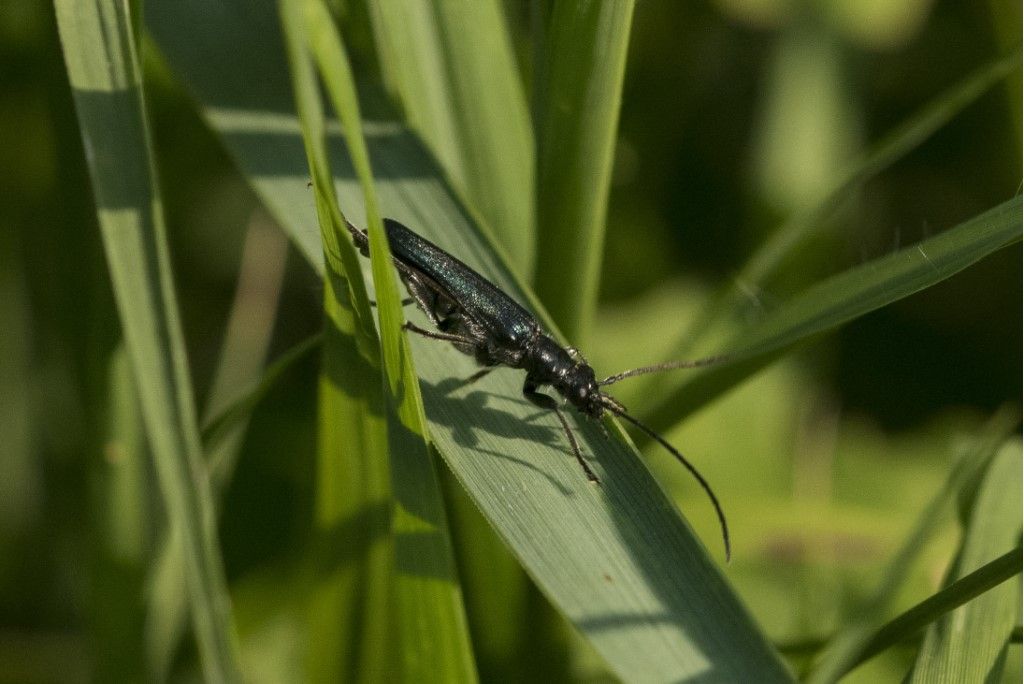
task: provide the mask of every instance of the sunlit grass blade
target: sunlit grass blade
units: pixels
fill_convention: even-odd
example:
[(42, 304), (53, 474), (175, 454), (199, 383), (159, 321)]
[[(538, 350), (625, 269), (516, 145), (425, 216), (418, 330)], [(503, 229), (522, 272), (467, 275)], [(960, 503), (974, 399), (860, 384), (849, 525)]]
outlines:
[(778, 358), (795, 345), (830, 331), (858, 317), (911, 295), (946, 279), (996, 251), (1021, 240), (1021, 200), (1018, 196), (972, 219), (917, 244), (828, 278), (785, 302), (748, 330), (742, 331), (727, 348), (725, 360), (691, 375), (646, 417), (655, 427), (674, 424)]
[[(910, 678), (912, 682), (958, 681), (995, 681), (1001, 678), (1009, 639), (1020, 613), (1021, 591), (1019, 581), (1002, 584), (967, 604), (946, 615), (929, 629)], [(964, 578), (1014, 547), (1011, 571), (1020, 572), (1021, 562), (1020, 548), (1022, 492), (1022, 465), (1020, 440), (1011, 440), (1000, 451), (966, 512), (968, 520), (952, 578)]]
[(1005, 409), (996, 414), (950, 472), (945, 482), (922, 512), (914, 527), (883, 572), (881, 581), (872, 594), (854, 614), (854, 620), (833, 637), (819, 656), (814, 667), (805, 679), (810, 684), (821, 684), (835, 681), (867, 657), (869, 643), (876, 640), (883, 622), (887, 619), (898, 593), (909, 576), (911, 567), (927, 544), (941, 528), (942, 523), (954, 513), (956, 502), (963, 498), (965, 492), (975, 490), (990, 464), (1019, 422), (1018, 412), (1013, 409)]
[[(787, 681), (790, 677), (780, 659), (632, 448), (583, 419), (574, 422), (586, 453), (603, 481), (601, 489), (590, 486), (567, 450), (557, 419), (522, 399), (522, 374), (501, 369), (467, 389), (460, 382), (478, 369), (472, 360), (446, 344), (411, 338), (432, 441), (478, 507), (545, 594), (591, 644), (617, 676), (630, 680), (679, 680), (696, 677), (735, 681)], [(316, 229), (299, 126), (289, 113), (294, 106), (272, 9), (263, 4), (224, 2), (151, 3), (147, 8), (149, 26), (170, 64), (196, 96), (205, 115), (277, 219), (316, 269), (323, 267), (321, 257), (309, 247)], [(443, 176), (417, 139), (392, 119), (364, 122), (382, 208), (473, 267), (522, 303), (531, 302), (448, 188)], [(362, 207), (362, 193), (349, 166), (339, 162), (336, 180), (344, 207)], [(339, 135), (329, 137), (332, 153), (344, 158)], [(355, 378), (351, 386), (367, 387), (372, 380)]]
[(409, 2), (386, 0), (369, 3), (378, 55), (386, 85), (403, 109), (408, 124), (421, 135), (466, 201), (475, 208), (507, 254), (515, 271), (526, 280), (532, 275), (534, 256), (534, 163), (532, 127), (520, 76), (516, 64), (500, 1), (492, 0), (432, 0)]
[[(456, 580), (446, 515), (432, 456), (427, 450), (426, 425), (416, 372), (403, 329), (404, 319), (392, 259), (378, 208), (369, 156), (363, 137), (359, 105), (352, 76), (340, 37), (322, 0), (309, 0), (305, 3), (308, 38), (334, 108), (340, 114), (348, 148), (363, 194), (369, 232), (371, 257), (389, 405), (389, 445), (392, 487), (395, 504), (392, 520), (393, 541), (395, 552), (394, 597), (401, 678), (408, 681), (477, 681), (459, 585)], [(334, 225), (342, 240), (349, 236), (344, 226)]]
[[(502, 5), (494, 0), (431, 0), (411, 2), (387, 0), (369, 3), (376, 49), (386, 87), (400, 107), (409, 126), (417, 131), (435, 155), (457, 191), (475, 211), (484, 232), (494, 237), (517, 275), (526, 282), (533, 276), (535, 253), (535, 160), (532, 124)], [(520, 614), (508, 604), (526, 593), (515, 589), (492, 598), (494, 573), (524, 589), (527, 581), (520, 568), (505, 554), (473, 535), (482, 545), (460, 555), (460, 562), (484, 569), (478, 585), (470, 574), (461, 576), (464, 591), (476, 591), (476, 597), (466, 596), (466, 602), (496, 600), (512, 612), (488, 614), (497, 634), (494, 639), (506, 645), (510, 641), (502, 636), (522, 633), (523, 625), (510, 616)], [(467, 530), (480, 526), (479, 516), (466, 518), (465, 507), (452, 508), (452, 525)], [(479, 631), (474, 633), (475, 649), (480, 650)]]
[(1009, 75), (1019, 68), (1020, 57), (998, 60), (979, 69), (928, 103), (905, 122), (881, 138), (864, 158), (852, 164), (847, 172), (840, 175), (835, 187), (809, 209), (797, 213), (780, 225), (748, 260), (728, 285), (707, 303), (680, 337), (676, 358), (688, 358), (699, 343), (729, 321), (742, 320), (743, 309), (747, 306), (748, 292), (755, 291), (796, 254), (807, 241), (824, 230), (830, 218), (843, 206), (852, 199), (864, 184), (906, 156)]
[(536, 292), (564, 334), (576, 345), (584, 346), (596, 305), (610, 182), (629, 35), (634, 5), (633, 0), (610, 2), (542, 2), (536, 33), (534, 101), (535, 134), (537, 141), (537, 216), (538, 236), (535, 283)]
[[(863, 650), (854, 661), (854, 665), (867, 660), (886, 649), (910, 638), (920, 630), (970, 601), (1021, 573), (1021, 547), (1017, 548), (989, 562), (956, 581), (884, 625), (865, 643)], [(997, 644), (1005, 645), (1011, 638), (1012, 628)]]
[(211, 680), (228, 681), (239, 679), (229, 599), (217, 542), (213, 502), (202, 458), (194, 405), (168, 255), (161, 206), (154, 173), (142, 95), (139, 65), (127, 4), (114, 2), (81, 3), (59, 0), (55, 4), (68, 73), (76, 103), (79, 122), (90, 166), (94, 195), (116, 301), (138, 390), (141, 409), (169, 521), (181, 534), (193, 622), (206, 676)]
[(280, 15), (308, 167), (311, 175), (326, 266), (324, 297), (326, 324), (320, 386), (317, 490), (315, 530), (320, 539), (315, 547), (313, 585), (307, 600), (309, 617), (305, 665), (310, 681), (384, 681), (396, 672), (392, 659), (381, 645), (394, 642), (392, 600), (393, 547), (390, 531), (391, 490), (385, 396), (381, 376), (380, 351), (357, 254), (344, 232), (325, 143), (325, 122), (316, 73), (308, 45), (306, 9), (302, 0), (280, 2)]

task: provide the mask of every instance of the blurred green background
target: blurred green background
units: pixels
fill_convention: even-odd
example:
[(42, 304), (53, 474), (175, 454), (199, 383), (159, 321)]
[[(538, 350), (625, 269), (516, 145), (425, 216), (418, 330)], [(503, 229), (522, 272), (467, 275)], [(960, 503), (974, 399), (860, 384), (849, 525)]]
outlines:
[[(811, 204), (868, 145), (971, 71), (1020, 44), (1020, 7), (1008, 2), (721, 0), (709, 3), (641, 2), (636, 6), (621, 113), (597, 322), (584, 350), (600, 374), (660, 360), (708, 292), (731, 281), (745, 258), (782, 219)], [(845, 606), (868, 590), (880, 566), (940, 484), (957, 448), (996, 408), (1021, 396), (1021, 250), (1017, 244), (932, 289), (865, 317), (759, 376), (670, 433), (716, 485), (736, 528), (737, 558), (728, 574), (770, 636), (784, 646), (823, 638), (840, 623)], [(113, 354), (119, 335), (78, 129), (50, 4), (11, 0), (0, 5), (0, 431), (0, 681), (73, 681), (94, 678), (97, 646), (116, 617), (97, 615), (103, 592), (140, 589), (162, 512), (129, 515), (97, 480), (97, 464), (120, 457), (104, 440), (120, 416), (103, 399), (111, 373), (124, 372)], [(147, 91), (189, 358), (199, 404), (208, 413), (217, 400), (218, 359), (226, 339), (251, 358), (274, 357), (322, 326), (319, 280), (285, 242), (158, 56), (146, 51)], [(767, 285), (749, 293), (751, 311), (769, 308), (826, 275), (894, 251), (969, 218), (1019, 192), (1021, 160), (1019, 72), (878, 178), (833, 219), (838, 225)], [(303, 547), (312, 503), (316, 360), (313, 354), (274, 388), (253, 419), (225, 505), (220, 529), (228, 575), (236, 588)], [(575, 679), (601, 678), (601, 669), (556, 625), (540, 632), (548, 643), (532, 665), (483, 659), (480, 673), (501, 676), (536, 668)], [(679, 494), (703, 539), (715, 539), (714, 522), (685, 476), (655, 461), (657, 472)], [(908, 594), (925, 595), (944, 573), (954, 541), (953, 528), (930, 552)], [(505, 4), (524, 73), (529, 77), (529, 7), (513, 0)], [(898, 679), (908, 657), (896, 650), (857, 671), (864, 681)], [(372, 36), (351, 29), (348, 39), (359, 69), (373, 69)], [(114, 568), (97, 548), (98, 530), (114, 528), (122, 545)], [(617, 396), (636, 406), (640, 391), (624, 385)], [(551, 624), (551, 612), (538, 597), (536, 613)], [(149, 530), (123, 522), (151, 519)], [(194, 653), (178, 656), (185, 672)]]

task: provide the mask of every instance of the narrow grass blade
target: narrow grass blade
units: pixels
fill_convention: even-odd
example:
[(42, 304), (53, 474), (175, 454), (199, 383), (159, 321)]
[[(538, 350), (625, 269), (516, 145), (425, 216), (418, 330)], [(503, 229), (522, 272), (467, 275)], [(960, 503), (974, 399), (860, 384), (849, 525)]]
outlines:
[(1018, 196), (968, 221), (920, 243), (828, 278), (783, 304), (757, 324), (737, 336), (723, 362), (694, 373), (646, 418), (656, 427), (672, 425), (778, 358), (795, 345), (830, 331), (858, 317), (911, 295), (944, 280), (996, 251), (1021, 240), (1021, 200)]
[(221, 492), (220, 482), (228, 481), (245, 432), (246, 422), (237, 423), (229, 434), (223, 433), (219, 449), (211, 450), (205, 435), (212, 418), (236, 400), (239, 394), (259, 384), (265, 372), (266, 358), (273, 332), (286, 265), (287, 240), (262, 211), (257, 211), (250, 222), (245, 237), (234, 295), (202, 419), (204, 442), (208, 460), (213, 462), (212, 471), (223, 470), (222, 474), (210, 472), (215, 492)]
[[(604, 483), (600, 489), (590, 486), (567, 449), (557, 419), (522, 399), (522, 373), (501, 369), (468, 388), (461, 381), (477, 370), (473, 360), (447, 345), (413, 337), (412, 345), (432, 441), (471, 498), (552, 603), (569, 619), (619, 677), (628, 680), (682, 680), (695, 677), (731, 681), (789, 681), (790, 675), (723, 577), (631, 447), (618, 439), (606, 439), (599, 427), (582, 420), (572, 420), (587, 454)], [(147, 5), (147, 23), (171, 65), (199, 100), (201, 109), (277, 219), (316, 269), (324, 266), (317, 244), (305, 159), (272, 6), (250, 2), (187, 0)], [(521, 302), (532, 302), (448, 188), (443, 175), (415, 136), (390, 117), (364, 122), (383, 209), (457, 256)], [(339, 134), (328, 138), (343, 206), (361, 207), (363, 196), (344, 154)]]
[[(219, 360), (204, 413), (202, 439), (215, 504), (219, 504), (231, 479), (253, 407), (283, 372), (280, 361), (264, 372), (263, 367), (276, 316), (279, 291), (285, 268), (286, 244), (278, 232), (266, 224), (266, 216), (262, 214), (250, 226), (246, 237), (235, 295)], [(148, 591), (150, 609), (144, 629), (150, 678), (155, 681), (167, 681), (187, 618), (187, 605), (183, 594), (184, 574), (180, 536), (167, 533), (161, 541), (150, 571)], [(252, 383), (258, 386), (240, 398), (232, 396)]]
[[(427, 449), (426, 424), (416, 371), (403, 329), (404, 319), (392, 259), (377, 205), (370, 160), (362, 132), (360, 111), (352, 75), (340, 36), (325, 5), (319, 0), (305, 2), (307, 34), (334, 108), (340, 114), (350, 155), (360, 182), (365, 204), (387, 390), (392, 489), (395, 501), (392, 523), (396, 559), (394, 585), (401, 677), (408, 681), (424, 681), (434, 678), (448, 682), (477, 681), (460, 591), (456, 580), (444, 505), (432, 457)], [(340, 240), (348, 238), (343, 226), (335, 225)]]
[[(1018, 618), (1021, 599), (1020, 581), (1000, 585), (971, 602), (946, 615), (929, 629), (911, 676), (911, 682), (958, 681), (968, 682), (997, 681), (1002, 673), (1008, 641)], [(1010, 563), (1015, 574), (1020, 572), (1020, 550), (1022, 491), (1021, 446), (1019, 440), (1012, 440), (1004, 446), (990, 468), (971, 506), (964, 538), (952, 577), (965, 579), (974, 571), (1018, 544)], [(969, 587), (961, 587), (965, 593)]]
[(308, 597), (307, 677), (313, 681), (384, 681), (394, 675), (393, 660), (380, 645), (393, 642), (391, 601), (393, 554), (390, 532), (391, 495), (385, 400), (381, 376), (380, 351), (358, 258), (350, 241), (339, 233), (344, 223), (335, 192), (325, 143), (325, 121), (314, 64), (308, 50), (307, 21), (303, 0), (284, 0), (279, 7), (308, 167), (312, 177), (323, 252), (327, 264), (324, 294), (326, 325), (320, 387), (316, 527), (320, 540), (315, 547), (313, 587)]
[(1001, 59), (982, 67), (924, 106), (904, 123), (880, 139), (865, 157), (851, 166), (848, 172), (841, 174), (835, 186), (811, 208), (797, 213), (783, 223), (750, 258), (730, 284), (709, 301), (680, 337), (676, 358), (688, 358), (700, 340), (708, 338), (713, 331), (718, 331), (725, 322), (744, 319), (743, 311), (747, 305), (747, 292), (756, 291), (811, 239), (825, 228), (828, 220), (841, 207), (852, 199), (863, 185), (922, 144), (965, 109), (1020, 67), (1020, 57)]
[(212, 681), (239, 680), (236, 644), (230, 615), (230, 602), (217, 543), (214, 507), (202, 458), (194, 405), (174, 291), (144, 109), (136, 44), (126, 3), (103, 1), (87, 3), (59, 0), (55, 4), (64, 53), (90, 167), (96, 205), (117, 305), (139, 392), (139, 399), (170, 524), (181, 534), (193, 622), (205, 674)]
[(409, 125), (421, 135), (468, 204), (476, 208), (521, 277), (529, 279), (534, 269), (534, 169), (533, 136), (527, 105), (500, 2), (496, 0), (385, 0), (369, 3), (379, 59), (387, 88), (400, 104)]
[[(318, 333), (295, 345), (283, 353), (272, 363), (266, 367), (256, 387), (236, 399), (207, 421), (202, 430), (204, 446), (207, 452), (215, 454), (220, 451), (223, 445), (248, 418), (257, 405), (294, 366), (308, 355), (322, 346), (324, 337), (323, 333)], [(218, 484), (223, 482), (222, 469), (218, 459), (214, 459), (211, 476), (215, 489), (219, 489)]]
[(537, 147), (537, 226), (543, 240), (537, 246), (535, 290), (565, 335), (577, 345), (584, 345), (596, 305), (610, 181), (630, 28), (634, 5), (633, 0), (553, 1), (540, 30), (534, 92)]
[[(867, 660), (886, 649), (912, 637), (915, 633), (953, 611), (1021, 573), (1022, 555), (1021, 547), (1012, 550), (966, 575), (881, 627), (867, 642), (855, 661), (854, 665)], [(1012, 628), (1001, 642), (997, 641), (991, 645), (1000, 647), (1011, 640)], [(936, 681), (931, 678), (924, 681)]]
[(947, 480), (925, 508), (912, 530), (883, 573), (881, 581), (871, 596), (856, 613), (856, 619), (833, 637), (819, 656), (813, 669), (805, 679), (809, 684), (822, 684), (836, 681), (868, 656), (868, 644), (877, 638), (879, 627), (886, 618), (899, 591), (909, 575), (910, 569), (922, 550), (952, 513), (956, 502), (968, 491), (975, 489), (1000, 449), (1019, 422), (1018, 411), (1011, 409), (1004, 409), (995, 415), (969, 449), (950, 472)]

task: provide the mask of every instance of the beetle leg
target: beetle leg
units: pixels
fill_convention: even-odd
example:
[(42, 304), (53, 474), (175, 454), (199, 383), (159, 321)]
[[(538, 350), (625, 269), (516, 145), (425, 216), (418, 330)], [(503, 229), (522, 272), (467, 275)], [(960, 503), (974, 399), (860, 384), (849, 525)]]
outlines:
[[(400, 303), (403, 307), (407, 306), (410, 304), (415, 303), (416, 300), (410, 297), (402, 299)], [(370, 300), (370, 307), (377, 307), (377, 302), (374, 300)]]
[(494, 370), (493, 366), (487, 367), (481, 369), (472, 375), (463, 382), (463, 386), (467, 386), (476, 382), (481, 379)]
[(573, 454), (589, 480), (598, 485), (601, 481), (584, 459), (577, 440), (557, 402), (551, 397), (537, 391), (538, 386), (528, 378), (524, 383), (523, 392), (524, 397), (535, 405), (541, 408), (553, 410), (558, 418), (567, 437)]
[(446, 333), (429, 331), (421, 328), (411, 322), (406, 321), (403, 326), (405, 329), (431, 339), (435, 339), (463, 345), (476, 346), (477, 342), (474, 338)]

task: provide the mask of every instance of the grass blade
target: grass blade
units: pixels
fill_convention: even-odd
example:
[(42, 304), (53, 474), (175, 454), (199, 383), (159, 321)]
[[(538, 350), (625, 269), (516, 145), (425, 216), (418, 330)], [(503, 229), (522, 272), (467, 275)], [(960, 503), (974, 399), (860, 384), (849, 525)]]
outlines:
[(380, 351), (360, 266), (353, 246), (340, 231), (344, 222), (334, 189), (325, 139), (325, 124), (315, 68), (307, 46), (307, 20), (303, 3), (286, 0), (279, 7), (305, 151), (312, 178), (326, 270), (324, 297), (326, 325), (320, 387), (316, 527), (321, 538), (314, 556), (316, 572), (312, 594), (308, 597), (309, 625), (306, 666), (312, 681), (376, 681), (392, 677), (393, 665), (379, 645), (392, 642), (392, 588), (393, 550), (390, 534), (391, 487)]
[[(202, 434), (205, 450), (210, 453), (217, 453), (225, 441), (230, 439), (236, 429), (246, 421), (256, 406), (292, 367), (323, 344), (323, 333), (318, 333), (295, 345), (281, 354), (274, 362), (267, 366), (257, 386), (236, 399), (207, 421), (203, 428)], [(212, 470), (212, 478), (215, 484), (222, 479), (216, 474), (222, 470), (215, 461)]]
[[(709, 338), (727, 321), (742, 320), (748, 292), (755, 291), (807, 242), (823, 229), (830, 217), (854, 196), (863, 185), (918, 147), (965, 109), (1019, 67), (1019, 57), (998, 60), (979, 69), (923, 107), (903, 124), (884, 136), (862, 160), (853, 164), (848, 172), (841, 175), (835, 187), (809, 209), (795, 214), (781, 225), (750, 258), (730, 284), (709, 301), (680, 338), (675, 356), (680, 359), (689, 357), (700, 340)], [(663, 399), (662, 403), (670, 403), (672, 399)]]
[(113, 2), (79, 3), (61, 0), (55, 3), (64, 53), (90, 167), (96, 205), (119, 313), (138, 388), (139, 400), (170, 525), (181, 535), (193, 623), (205, 673), (210, 681), (232, 681), (240, 679), (227, 588), (217, 544), (214, 507), (202, 458), (195, 411), (175, 298), (143, 104), (138, 56), (126, 3)]
[(830, 331), (858, 317), (927, 288), (961, 271), (992, 253), (1021, 240), (1021, 200), (1018, 196), (958, 226), (917, 244), (824, 280), (780, 306), (763, 320), (738, 336), (732, 347), (741, 350), (731, 353), (725, 361), (693, 374), (646, 418), (657, 427), (674, 424), (781, 356), (793, 346)]
[[(631, 447), (616, 439), (605, 439), (599, 427), (578, 420), (579, 437), (605, 485), (599, 491), (589, 486), (567, 450), (556, 419), (521, 399), (522, 376), (512, 371), (498, 371), (470, 388), (460, 388), (461, 380), (476, 371), (472, 360), (446, 345), (416, 338), (411, 340), (433, 442), (468, 493), (546, 595), (594, 647), (617, 675), (625, 679), (676, 680), (699, 676), (724, 680), (773, 682), (791, 679), (780, 659)], [(148, 5), (147, 23), (168, 60), (199, 100), (204, 113), (284, 229), (318, 270), (324, 264), (316, 249), (313, 213), (306, 184), (306, 166), (287, 78), (272, 9), (254, 3), (188, 1)], [(437, 168), (417, 139), (390, 118), (363, 123), (379, 180), (376, 187), (385, 211), (455, 254), (525, 304), (531, 301), (454, 197)], [(339, 162), (337, 185), (344, 206), (361, 207), (362, 194), (349, 167)], [(338, 135), (328, 140), (335, 159), (345, 159)]]
[[(202, 439), (214, 499), (219, 503), (232, 477), (253, 408), (292, 361), (287, 351), (282, 360), (264, 370), (265, 355), (272, 335), (277, 310), (279, 290), (284, 273), (286, 244), (283, 237), (267, 224), (265, 214), (250, 225), (247, 233), (235, 296), (203, 420)], [(167, 681), (187, 618), (187, 604), (183, 595), (184, 575), (181, 544), (178, 535), (164, 535), (150, 570), (148, 593), (150, 607), (145, 628), (150, 676), (155, 681)], [(230, 396), (253, 383), (257, 386), (241, 397)]]
[(536, 292), (567, 338), (583, 346), (596, 308), (608, 197), (629, 34), (634, 5), (632, 0), (605, 2), (591, 0), (584, 2), (553, 2), (543, 27), (535, 81), (535, 126), (538, 152), (537, 191), (538, 234), (544, 238), (537, 248)]
[(481, 216), (507, 254), (516, 273), (527, 279), (532, 274), (534, 257), (534, 171), (533, 136), (527, 106), (500, 3), (494, 0), (430, 0), (411, 2), (386, 0), (370, 3), (377, 51), (387, 87), (404, 111), (409, 126), (420, 134), (451, 178), (453, 184)]
[(1002, 446), (1019, 421), (1017, 411), (1007, 409), (996, 414), (979, 437), (951, 471), (945, 483), (925, 508), (912, 530), (885, 570), (879, 586), (859, 610), (856, 621), (848, 625), (832, 638), (820, 656), (814, 668), (805, 679), (810, 684), (819, 684), (836, 681), (867, 657), (869, 642), (876, 639), (880, 628), (909, 573), (910, 568), (924, 547), (940, 528), (941, 523), (952, 513), (955, 502), (960, 499), (965, 491), (975, 489)]
[[(396, 559), (394, 582), (397, 627), (401, 657), (401, 677), (409, 681), (477, 681), (460, 592), (456, 579), (444, 506), (432, 458), (427, 449), (425, 418), (414, 365), (403, 329), (404, 319), (390, 251), (379, 213), (368, 151), (363, 138), (359, 105), (344, 47), (326, 6), (319, 0), (305, 2), (307, 34), (335, 110), (340, 113), (351, 157), (360, 182), (366, 210), (387, 390), (392, 485), (395, 503), (392, 521)], [(341, 239), (348, 239), (345, 227), (336, 224)]]
[[(855, 660), (854, 665), (864, 661), (907, 638), (954, 610), (1021, 573), (1021, 546), (1014, 549), (964, 576), (883, 626), (868, 640)], [(991, 645), (1000, 647), (1011, 638), (1010, 629), (1000, 644), (998, 640)], [(931, 678), (924, 681), (936, 681)]]
[[(930, 628), (916, 662), (911, 678), (911, 682), (954, 681), (994, 681), (1001, 676), (1005, 659), (1005, 650), (1019, 614), (1021, 593), (1019, 581), (1002, 585), (948, 614)], [(1004, 446), (990, 468), (974, 500), (961, 549), (952, 577), (965, 579), (992, 559), (1019, 544), (1021, 531), (1022, 479), (1020, 441), (1012, 440)], [(1020, 550), (1018, 545), (1011, 559), (1002, 561), (1011, 565), (1011, 572), (1020, 573)]]

